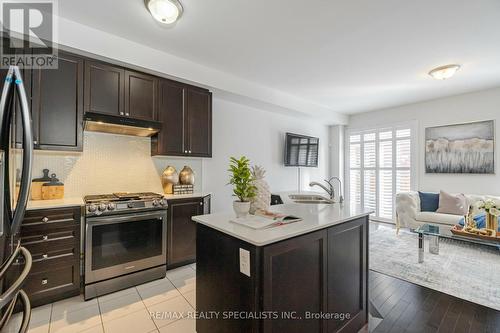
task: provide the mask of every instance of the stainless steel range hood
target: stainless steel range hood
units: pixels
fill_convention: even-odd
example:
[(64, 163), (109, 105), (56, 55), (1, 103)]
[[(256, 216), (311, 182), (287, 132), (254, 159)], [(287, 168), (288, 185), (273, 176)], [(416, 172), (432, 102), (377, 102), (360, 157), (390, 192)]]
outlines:
[(90, 112), (86, 112), (84, 116), (84, 129), (87, 131), (102, 132), (107, 133), (127, 135), (145, 137), (149, 137), (159, 132), (161, 128), (161, 122), (149, 121), (137, 119), (120, 117), (111, 115), (102, 114)]

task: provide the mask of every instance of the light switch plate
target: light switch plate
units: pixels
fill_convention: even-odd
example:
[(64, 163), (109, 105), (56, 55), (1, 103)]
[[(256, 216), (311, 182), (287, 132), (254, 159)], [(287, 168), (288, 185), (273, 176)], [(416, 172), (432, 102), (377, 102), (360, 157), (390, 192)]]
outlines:
[(250, 271), (250, 252), (247, 250), (241, 248), (240, 247), (239, 252), (240, 272), (250, 277), (251, 276)]

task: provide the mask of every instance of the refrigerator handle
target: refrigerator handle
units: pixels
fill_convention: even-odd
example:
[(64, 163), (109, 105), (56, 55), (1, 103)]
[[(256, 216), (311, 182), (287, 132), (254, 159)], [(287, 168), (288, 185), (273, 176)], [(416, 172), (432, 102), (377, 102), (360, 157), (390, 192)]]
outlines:
[[(1, 133), (2, 129), (6, 128), (4, 123), (9, 121), (8, 112), (9, 95), (12, 84), (14, 71), (13, 67), (9, 67), (7, 74), (5, 78), (3, 87), (0, 99), (0, 140), (3, 138), (5, 133)], [(4, 176), (5, 160), (6, 156), (4, 151), (1, 151), (0, 162), (0, 190), (4, 190)], [(4, 197), (2, 193), (0, 193), (0, 217), (3, 218), (4, 214)], [(0, 237), (3, 236), (6, 231), (4, 228), (4, 223), (0, 223)]]
[(19, 194), (11, 226), (11, 235), (15, 235), (18, 231), (23, 220), (26, 208), (29, 198), (32, 175), (33, 153), (33, 133), (30, 110), (29, 109), (27, 97), (19, 67), (13, 66), (16, 88), (18, 94), (21, 107), (21, 114), (23, 129), (23, 155), (22, 170)]

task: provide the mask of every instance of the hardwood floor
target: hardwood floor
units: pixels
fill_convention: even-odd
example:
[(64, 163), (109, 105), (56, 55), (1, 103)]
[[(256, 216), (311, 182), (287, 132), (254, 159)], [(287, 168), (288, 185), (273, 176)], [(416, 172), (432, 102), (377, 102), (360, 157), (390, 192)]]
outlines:
[(495, 310), (430, 289), (379, 273), (370, 270), (370, 297), (372, 304), (372, 315), (378, 311), (383, 319), (381, 323), (373, 330), (374, 333), (433, 332), (448, 332), (473, 333), (490, 332), (500, 333), (500, 311)]

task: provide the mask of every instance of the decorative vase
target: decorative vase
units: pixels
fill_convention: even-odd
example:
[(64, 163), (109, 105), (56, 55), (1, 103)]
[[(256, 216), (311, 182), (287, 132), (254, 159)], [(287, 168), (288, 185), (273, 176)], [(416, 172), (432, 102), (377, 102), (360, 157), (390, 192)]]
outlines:
[(486, 216), (486, 229), (494, 230), (496, 233), (498, 230), (498, 217), (495, 216), (489, 213), (487, 213)]
[(184, 167), (179, 174), (179, 178), (180, 184), (185, 185), (194, 185), (195, 180), (195, 176), (193, 170), (188, 166), (184, 166)]
[(176, 170), (173, 166), (167, 166), (167, 167), (163, 172), (161, 178), (161, 180), (163, 188), (165, 194), (173, 194), (173, 185), (178, 184), (179, 180), (179, 176)]
[(251, 204), (250, 211), (253, 215), (257, 210), (267, 211), (269, 209), (271, 200), (271, 194), (268, 183), (264, 179), (265, 174), (265, 170), (260, 166), (254, 166), (252, 169), (252, 175), (254, 179), (252, 182), (256, 189), (256, 196), (252, 199)]
[(248, 216), (250, 209), (250, 202), (233, 201), (233, 208), (236, 214), (236, 217), (239, 218), (243, 218), (247, 216)]

